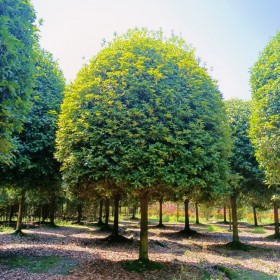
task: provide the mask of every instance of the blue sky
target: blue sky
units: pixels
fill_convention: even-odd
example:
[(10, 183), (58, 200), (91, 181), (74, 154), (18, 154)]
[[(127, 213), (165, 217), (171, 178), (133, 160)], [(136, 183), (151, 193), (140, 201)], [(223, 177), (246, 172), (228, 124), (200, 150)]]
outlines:
[(196, 53), (206, 64), (211, 75), (218, 80), (219, 87), (225, 98), (238, 97), (244, 99), (250, 99), (249, 70), (257, 59), (259, 54), (280, 28), (280, 0), (134, 0), (31, 0), (37, 13), (38, 18), (42, 18), (45, 22), (41, 28), (41, 46), (51, 52), (58, 61), (68, 81), (73, 80), (81, 66), (100, 50), (102, 39), (110, 40), (115, 32), (119, 34), (132, 27), (145, 27), (155, 30), (162, 28), (167, 36), (173, 32), (181, 36), (196, 49)]

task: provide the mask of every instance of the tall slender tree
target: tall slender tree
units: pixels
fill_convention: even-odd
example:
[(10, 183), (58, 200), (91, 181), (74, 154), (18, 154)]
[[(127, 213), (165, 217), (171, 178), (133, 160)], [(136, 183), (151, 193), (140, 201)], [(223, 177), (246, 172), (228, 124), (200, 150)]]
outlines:
[(244, 195), (248, 195), (253, 192), (258, 192), (258, 189), (264, 188), (264, 173), (260, 168), (255, 156), (255, 151), (249, 136), (249, 120), (251, 112), (251, 101), (244, 101), (237, 99), (232, 99), (225, 102), (232, 132), (233, 144), (232, 156), (230, 158), (230, 162), (231, 174), (229, 183), (231, 187), (230, 194), (230, 199), (232, 212), (233, 232), (233, 243), (239, 243), (238, 229), (237, 204), (237, 200), (240, 194)]
[[(24, 202), (26, 189), (38, 188), (47, 189), (50, 196), (50, 201), (54, 204), (55, 193), (61, 181), (58, 162), (54, 159), (55, 139), (55, 132), (57, 128), (57, 117), (59, 112), (62, 99), (62, 93), (64, 86), (64, 79), (62, 73), (59, 69), (57, 64), (49, 53), (38, 49), (37, 51), (36, 74), (36, 82), (32, 94), (32, 107), (27, 120), (24, 124), (23, 132), (16, 136), (18, 148), (13, 157), (13, 165), (2, 167), (2, 175), (10, 185), (19, 190), (20, 196), (20, 210), (23, 209), (22, 205)], [(16, 232), (21, 233), (21, 218), (22, 214), (19, 210), (19, 221)]]

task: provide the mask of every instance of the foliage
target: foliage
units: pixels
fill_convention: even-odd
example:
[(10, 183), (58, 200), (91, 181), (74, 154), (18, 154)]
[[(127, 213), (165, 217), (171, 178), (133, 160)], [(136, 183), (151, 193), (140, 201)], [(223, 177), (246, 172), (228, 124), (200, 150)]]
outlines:
[(44, 51), (37, 50), (36, 75), (36, 82), (32, 94), (32, 107), (27, 120), (24, 124), (23, 132), (15, 137), (18, 148), (14, 155), (12, 165), (2, 167), (2, 173), (8, 185), (23, 189), (45, 187), (48, 194), (51, 188), (55, 188), (60, 179), (59, 170), (59, 165), (53, 156), (55, 143), (55, 133), (57, 126), (57, 117), (62, 97), (62, 93), (64, 85), (64, 80), (61, 72), (50, 54)]
[(35, 57), (34, 46), (37, 45), (37, 32), (34, 24), (35, 18), (35, 13), (29, 1), (21, 0), (2, 0), (0, 4), (0, 94), (0, 163), (10, 163), (13, 149), (17, 145), (12, 140), (12, 136), (14, 132), (19, 132), (22, 128), (22, 121), (26, 119), (26, 115), (30, 107), (29, 99), (34, 81), (34, 70)]
[(57, 157), (61, 161), (64, 178), (71, 183), (77, 183), (77, 178), (88, 177), (93, 181), (113, 181), (119, 184), (127, 183), (134, 189), (140, 189), (158, 185), (193, 186), (197, 184), (219, 187), (222, 183), (226, 167), (225, 159), (228, 152), (227, 129), (223, 107), (218, 89), (204, 68), (200, 67), (194, 56), (193, 50), (188, 47), (182, 39), (175, 37), (164, 39), (161, 32), (151, 32), (143, 30), (131, 30), (122, 36), (118, 36), (110, 43), (80, 71), (76, 80), (66, 90), (59, 122), (60, 129), (57, 134)]
[(257, 196), (262, 197), (262, 195), (266, 190), (264, 183), (264, 175), (255, 157), (255, 151), (253, 146), (249, 137), (249, 121), (251, 110), (251, 101), (244, 101), (237, 99), (226, 100), (225, 102), (232, 132), (233, 144), (232, 154), (230, 158), (230, 162), (233, 193), (239, 194), (242, 193), (243, 195), (252, 196), (255, 201)]
[(256, 150), (256, 157), (260, 164), (264, 169), (266, 177), (266, 182), (271, 185), (280, 185), (280, 97), (279, 93), (280, 85), (280, 30), (265, 48), (260, 55), (258, 60), (253, 67), (251, 73), (251, 82), (253, 106), (252, 115), (250, 122), (250, 135)]

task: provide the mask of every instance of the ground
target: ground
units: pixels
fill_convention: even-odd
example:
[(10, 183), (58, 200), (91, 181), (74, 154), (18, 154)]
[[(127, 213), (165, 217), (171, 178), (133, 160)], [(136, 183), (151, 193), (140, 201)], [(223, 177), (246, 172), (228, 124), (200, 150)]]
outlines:
[[(139, 228), (139, 221), (122, 221), (121, 226), (121, 232), (130, 239), (128, 243), (113, 244), (102, 239), (108, 236), (108, 232), (100, 231), (98, 227), (92, 225), (78, 226), (62, 226), (55, 228), (40, 228), (24, 230), (25, 236), (16, 236), (6, 232), (0, 234), (0, 280), (25, 279), (31, 280), (52, 279), (77, 279), (81, 280), (88, 279), (136, 279), (168, 279), (172, 280), (191, 279), (280, 279), (280, 241), (268, 238), (273, 232), (273, 226), (268, 226), (256, 228), (245, 224), (240, 225), (240, 240), (248, 246), (243, 250), (233, 250), (225, 246), (231, 239), (231, 234), (228, 230), (228, 225), (217, 224), (205, 225), (192, 225), (193, 229), (197, 230), (199, 234), (190, 238), (177, 233), (183, 228), (183, 224), (170, 224), (164, 229), (156, 228), (152, 223), (149, 228), (149, 259), (160, 264), (158, 269), (150, 270), (144, 269), (148, 264), (135, 264), (129, 261), (136, 260), (138, 256)], [(141, 271), (135, 272), (139, 266)]]

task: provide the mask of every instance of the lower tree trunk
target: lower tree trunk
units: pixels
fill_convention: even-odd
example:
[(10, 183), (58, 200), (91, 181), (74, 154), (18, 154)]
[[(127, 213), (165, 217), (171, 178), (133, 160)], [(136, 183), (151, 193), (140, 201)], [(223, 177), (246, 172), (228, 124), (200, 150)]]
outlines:
[(50, 221), (50, 225), (52, 226), (55, 226), (55, 199), (56, 201), (55, 196), (55, 195), (54, 193), (51, 199), (50, 210), (49, 217)]
[(254, 225), (257, 226), (258, 226), (257, 216), (256, 207), (257, 206), (253, 206), (253, 210), (254, 220)]
[(99, 225), (103, 224), (102, 220), (103, 206), (103, 199), (100, 199), (99, 212), (99, 217), (98, 224), (101, 224)]
[(276, 202), (274, 202), (274, 214), (275, 230), (275, 237), (279, 237), (279, 219), (278, 206)]
[(116, 237), (117, 235), (118, 237), (119, 231), (119, 208), (120, 194), (115, 194), (114, 197), (114, 218), (113, 231), (112, 235)]
[(232, 229), (232, 211), (230, 206), (229, 208), (229, 228), (230, 232)]
[(227, 223), (227, 215), (226, 211), (227, 211), (226, 207), (224, 204), (223, 210), (223, 214), (224, 218), (223, 222), (226, 223)]
[(196, 219), (196, 224), (197, 224), (201, 223), (199, 221), (199, 216), (198, 203), (195, 203), (195, 207)]
[(136, 209), (135, 205), (133, 205), (132, 212), (132, 219), (135, 219)]
[(142, 261), (147, 261), (149, 260), (148, 255), (148, 200), (149, 196), (148, 191), (143, 191), (140, 195), (140, 208), (141, 212), (140, 231), (140, 239), (139, 256), (139, 260)]
[(159, 200), (159, 225), (157, 226), (162, 227), (163, 227), (163, 219), (162, 221), (163, 215), (163, 208), (162, 210), (163, 204), (163, 199), (162, 196)]
[(19, 203), (18, 215), (17, 220), (16, 228), (15, 233), (17, 234), (22, 233), (22, 226), (23, 212), (25, 197), (25, 192), (22, 192), (21, 197)]
[(189, 231), (190, 231), (189, 216), (189, 199), (185, 199), (184, 203), (185, 209), (185, 224), (184, 231), (188, 232)]
[(13, 207), (14, 206), (10, 205), (9, 218), (8, 226), (9, 225), (10, 227), (12, 223), (13, 211)]
[(233, 235), (233, 242), (235, 243), (239, 243), (238, 228), (238, 222), (237, 211), (237, 207), (236, 196), (231, 196), (230, 200), (231, 200), (232, 215), (232, 219)]
[(77, 207), (77, 215), (78, 213), (77, 218), (77, 223), (80, 224), (81, 223), (82, 215), (82, 211), (83, 207), (82, 203), (79, 203)]
[(109, 225), (109, 211), (110, 203), (109, 198), (106, 198), (105, 203), (105, 227), (108, 227)]

